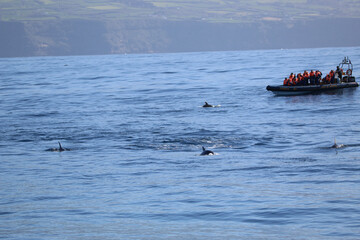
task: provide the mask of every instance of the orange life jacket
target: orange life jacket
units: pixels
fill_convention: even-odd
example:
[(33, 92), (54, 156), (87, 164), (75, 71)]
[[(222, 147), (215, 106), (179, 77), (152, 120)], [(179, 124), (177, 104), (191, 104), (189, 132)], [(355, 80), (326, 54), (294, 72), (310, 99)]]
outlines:
[(302, 81), (304, 79), (303, 75), (299, 73), (297, 76), (298, 81)]
[(283, 83), (284, 87), (285, 86), (289, 84), (289, 79), (285, 78), (284, 82)]
[(326, 83), (330, 83), (331, 81), (331, 76), (332, 75), (328, 74), (325, 79), (326, 81)]

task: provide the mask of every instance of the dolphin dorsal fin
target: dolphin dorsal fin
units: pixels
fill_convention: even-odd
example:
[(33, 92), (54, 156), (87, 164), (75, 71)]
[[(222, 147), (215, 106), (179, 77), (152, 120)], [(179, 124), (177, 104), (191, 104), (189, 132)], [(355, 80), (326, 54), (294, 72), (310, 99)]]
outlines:
[(63, 149), (60, 142), (58, 142), (59, 146), (59, 149), (60, 151), (63, 150)]
[(206, 150), (202, 145), (202, 150), (205, 151)]

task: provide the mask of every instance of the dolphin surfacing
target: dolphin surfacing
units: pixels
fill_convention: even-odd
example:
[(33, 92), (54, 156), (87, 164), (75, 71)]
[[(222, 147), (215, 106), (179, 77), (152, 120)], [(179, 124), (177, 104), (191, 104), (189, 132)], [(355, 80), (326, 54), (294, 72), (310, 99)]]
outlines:
[(58, 142), (59, 146), (59, 148), (52, 148), (45, 150), (48, 151), (57, 152), (70, 151), (70, 149), (64, 148), (62, 146), (60, 142)]
[(334, 144), (330, 147), (333, 148), (337, 148), (335, 149), (340, 148), (342, 148), (346, 146), (343, 144), (337, 144), (336, 142), (336, 138), (334, 138)]
[(205, 104), (201, 107), (208, 108), (216, 108), (222, 106), (220, 105), (214, 105), (208, 104), (206, 101)]
[(202, 146), (202, 148), (203, 152), (199, 155), (205, 156), (206, 155), (215, 155), (213, 151), (207, 150)]
[(214, 105), (211, 105), (206, 102), (205, 103), (202, 107), (214, 107)]

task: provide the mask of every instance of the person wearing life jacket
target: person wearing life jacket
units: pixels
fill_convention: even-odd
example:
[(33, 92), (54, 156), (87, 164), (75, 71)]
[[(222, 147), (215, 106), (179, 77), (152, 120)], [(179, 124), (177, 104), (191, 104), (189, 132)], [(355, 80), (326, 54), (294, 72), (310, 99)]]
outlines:
[(295, 76), (292, 72), (289, 76), (289, 79), (294, 80)]
[(342, 71), (343, 73), (342, 68), (341, 70), (339, 66), (337, 66), (336, 73), (340, 79), (341, 82), (343, 80), (342, 75)]
[(308, 79), (303, 75), (305, 74), (300, 74), (300, 76), (301, 84), (299, 85), (308, 85)]
[(288, 78), (287, 81), (286, 87), (287, 86), (293, 86), (294, 84), (292, 79)]
[(298, 75), (297, 73), (296, 84), (297, 85), (303, 85), (303, 77), (300, 72)]
[(319, 85), (321, 80), (322, 74), (318, 69), (315, 73), (315, 84), (318, 85)]
[(335, 74), (334, 70), (331, 70), (329, 74), (330, 76), (330, 81), (331, 83), (335, 83)]
[(285, 79), (283, 83), (284, 86), (289, 86), (290, 81), (288, 80), (290, 79), (286, 78)]
[(289, 86), (295, 86), (296, 84), (296, 79), (292, 78), (290, 79), (289, 80)]
[(310, 84), (313, 85), (315, 84), (315, 73), (312, 69), (309, 75), (310, 77)]
[(321, 79), (321, 84), (326, 84), (326, 75), (325, 77)]
[(293, 81), (293, 85), (295, 86), (299, 85), (299, 79), (298, 78), (294, 78)]
[(303, 85), (308, 85), (309, 79), (309, 73), (305, 70), (303, 74)]
[(290, 82), (292, 86), (293, 85), (294, 77), (295, 77), (293, 73), (290, 74), (288, 80), (289, 78), (289, 84)]
[(331, 75), (329, 74), (327, 74), (325, 78), (323, 80), (325, 84), (330, 84), (331, 82)]

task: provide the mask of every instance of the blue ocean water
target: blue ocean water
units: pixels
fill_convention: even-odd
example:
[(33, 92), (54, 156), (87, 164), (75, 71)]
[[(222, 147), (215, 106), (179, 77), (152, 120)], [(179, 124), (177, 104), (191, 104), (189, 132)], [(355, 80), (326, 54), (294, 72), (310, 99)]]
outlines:
[[(0, 238), (7, 239), (263, 239), (360, 239), (360, 138), (360, 89), (348, 89), (322, 94), (285, 97), (277, 97), (265, 90), (266, 86), (280, 84), (290, 72), (318, 69), (325, 73), (335, 68), (346, 55), (354, 62), (354, 74), (359, 80), (360, 48), (339, 48), (162, 54), (20, 58), (0, 59)], [(58, 147), (58, 142), (72, 151), (52, 152), (46, 149)], [(200, 156), (202, 146), (215, 152), (215, 156)], [(333, 150), (334, 139), (347, 147)], [(221, 107), (213, 108), (201, 108), (205, 101)]]

